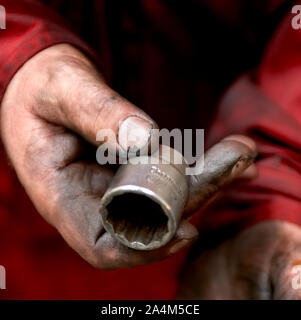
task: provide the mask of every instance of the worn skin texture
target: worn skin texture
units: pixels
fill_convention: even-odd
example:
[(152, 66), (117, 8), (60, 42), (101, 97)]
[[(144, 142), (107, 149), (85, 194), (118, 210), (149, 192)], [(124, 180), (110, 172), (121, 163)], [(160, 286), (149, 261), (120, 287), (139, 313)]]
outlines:
[[(156, 124), (142, 111), (121, 97), (107, 86), (88, 59), (75, 49), (67, 45), (58, 45), (43, 51), (26, 63), (15, 76), (7, 90), (1, 106), (1, 135), (9, 157), (24, 187), (38, 210), (47, 221), (57, 228), (68, 244), (93, 266), (105, 269), (112, 269), (135, 266), (158, 261), (191, 245), (196, 239), (198, 233), (194, 226), (185, 220), (182, 221), (174, 239), (165, 247), (149, 252), (139, 252), (126, 248), (118, 243), (103, 229), (98, 209), (100, 198), (108, 186), (114, 173), (110, 168), (98, 166), (95, 162), (96, 133), (99, 129), (108, 127), (118, 133), (120, 121), (134, 115), (151, 123), (150, 128)], [(182, 284), (179, 294), (179, 298), (224, 299), (300, 299), (300, 290), (292, 289), (292, 267), (301, 263), (300, 249), (301, 239), (300, 227), (284, 222), (262, 222), (214, 247), (196, 250), (196, 254), (188, 260), (182, 275)], [(223, 187), (237, 177), (252, 178), (256, 173), (255, 167), (251, 164), (256, 154), (256, 147), (253, 141), (244, 136), (229, 136), (207, 151), (205, 158), (205, 171), (200, 175), (190, 179), (190, 197), (185, 211), (186, 217), (213, 200)], [(112, 148), (121, 148), (118, 144)]]
[[(97, 145), (96, 136), (99, 129), (112, 129), (120, 141), (121, 123), (130, 117), (138, 117), (140, 126), (144, 126), (146, 144), (151, 140), (148, 135), (149, 129), (156, 127), (155, 122), (145, 113), (109, 88), (94, 66), (85, 56), (72, 46), (63, 44), (51, 47), (39, 53), (31, 59), (17, 72), (6, 91), (1, 107), (1, 136), (11, 162), (21, 182), (32, 201), (42, 216), (59, 231), (68, 244), (93, 266), (104, 269), (112, 269), (142, 265), (161, 260), (189, 246), (196, 240), (198, 233), (195, 227), (186, 220), (182, 221), (174, 239), (164, 247), (150, 252), (138, 252), (122, 246), (104, 230), (98, 210), (100, 198), (108, 187), (114, 172), (111, 168), (99, 166), (94, 159)], [(249, 167), (256, 154), (256, 147), (253, 141), (246, 137), (233, 135), (225, 139), (209, 150), (205, 157), (205, 169), (202, 175), (191, 178), (191, 194), (186, 210), (186, 214), (191, 214), (208, 201), (225, 185), (241, 174), (248, 167), (245, 176), (253, 175), (254, 167)], [(110, 147), (118, 149), (122, 147), (118, 144)]]
[(293, 288), (292, 283), (295, 277), (295, 282), (301, 286), (301, 277), (297, 272), (293, 272), (293, 267), (301, 264), (301, 228), (288, 222), (272, 221), (266, 221), (249, 228), (232, 238), (222, 243), (216, 247), (199, 251), (183, 270), (178, 298), (185, 299), (297, 299), (301, 299), (301, 289)]
[[(104, 269), (113, 269), (146, 264), (157, 261), (188, 247), (196, 240), (198, 233), (195, 227), (186, 220), (182, 221), (174, 239), (165, 247), (149, 252), (139, 252), (126, 248), (118, 243), (103, 229), (98, 209), (100, 198), (108, 186), (114, 173), (110, 168), (98, 166), (95, 162), (96, 133), (99, 129), (108, 127), (118, 133), (120, 121), (134, 115), (149, 122), (151, 127), (156, 127), (155, 123), (142, 111), (110, 89), (87, 58), (69, 45), (58, 45), (43, 51), (27, 62), (19, 71), (9, 85), (1, 106), (1, 135), (9, 157), (22, 184), (41, 215), (58, 230), (70, 246), (92, 265)], [(300, 249), (301, 239), (301, 231), (300, 227), (284, 222), (275, 221), (258, 224), (216, 246), (205, 248), (196, 242), (197, 253), (188, 260), (182, 274), (181, 288), (178, 297), (183, 298), (222, 299), (300, 299), (300, 290), (292, 289), (292, 267), (301, 263)], [(206, 152), (205, 159), (205, 171), (200, 175), (190, 179), (190, 197), (185, 211), (186, 217), (210, 202), (220, 193), (222, 187), (238, 177), (251, 179), (256, 173), (256, 168), (251, 164), (256, 154), (256, 147), (253, 141), (244, 136), (229, 136)], [(119, 149), (119, 144), (111, 147)]]

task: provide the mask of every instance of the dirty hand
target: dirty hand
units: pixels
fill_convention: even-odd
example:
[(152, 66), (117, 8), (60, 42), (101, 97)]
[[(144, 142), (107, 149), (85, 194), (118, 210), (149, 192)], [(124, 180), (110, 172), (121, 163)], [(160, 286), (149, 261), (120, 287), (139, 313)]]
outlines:
[[(23, 186), (40, 214), (59, 231), (68, 244), (93, 266), (105, 269), (128, 267), (145, 264), (160, 260), (190, 245), (197, 237), (197, 231), (188, 221), (182, 221), (174, 239), (164, 247), (150, 252), (140, 252), (124, 247), (104, 230), (98, 211), (101, 197), (107, 189), (113, 175), (113, 171), (97, 164), (95, 158), (97, 142), (95, 137), (100, 129), (112, 129), (118, 138), (116, 144), (112, 148), (125, 151), (132, 147), (142, 148), (150, 142), (150, 130), (157, 126), (148, 115), (119, 95), (107, 85), (92, 63), (78, 50), (67, 44), (59, 44), (44, 50), (28, 60), (15, 75), (8, 86), (1, 105), (1, 137), (9, 157)], [(197, 177), (191, 177), (191, 195), (186, 212), (191, 213), (204, 203), (224, 185), (241, 173), (252, 161), (256, 152), (254, 143), (250, 139), (240, 136), (233, 136), (219, 143), (208, 154), (204, 174)], [(124, 139), (131, 129), (139, 129), (140, 135), (135, 141)]]
[(301, 228), (288, 222), (280, 221), (266, 221), (249, 228), (239, 234), (235, 237), (224, 242), (213, 249), (201, 251), (192, 262), (191, 260), (183, 271), (179, 295), (183, 299), (215, 299), (283, 299), (301, 299)]

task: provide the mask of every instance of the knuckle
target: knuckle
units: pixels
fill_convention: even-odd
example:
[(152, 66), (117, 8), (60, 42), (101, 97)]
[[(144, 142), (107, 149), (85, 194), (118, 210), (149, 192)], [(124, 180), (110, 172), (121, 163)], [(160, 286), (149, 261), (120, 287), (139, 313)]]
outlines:
[[(119, 107), (117, 106), (121, 104), (120, 103), (125, 101), (125, 99), (124, 99), (116, 93), (112, 92), (110, 96), (103, 95), (102, 91), (98, 90), (91, 95), (96, 107), (95, 114), (95, 120), (93, 126), (93, 132), (97, 132), (99, 130), (103, 128), (103, 120), (107, 121), (111, 119), (112, 121), (117, 118), (116, 117), (116, 113), (117, 113), (121, 111)], [(116, 127), (118, 124), (119, 123), (116, 123)], [(117, 129), (117, 127), (116, 128), (111, 128), (113, 129)]]

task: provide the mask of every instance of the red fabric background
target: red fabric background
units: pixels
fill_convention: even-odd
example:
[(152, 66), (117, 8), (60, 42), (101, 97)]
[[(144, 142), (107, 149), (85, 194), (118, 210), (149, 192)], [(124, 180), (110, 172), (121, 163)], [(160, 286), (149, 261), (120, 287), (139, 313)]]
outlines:
[[(115, 89), (148, 112), (164, 128), (206, 128), (207, 144), (210, 145), (228, 133), (246, 133), (258, 141), (260, 154), (258, 159), (259, 177), (250, 183), (229, 188), (221, 202), (205, 213), (199, 214), (197, 222), (200, 226), (201, 236), (211, 231), (220, 233), (230, 227), (236, 231), (267, 219), (279, 219), (301, 224), (301, 126), (300, 72), (301, 60), (301, 30), (292, 30), (290, 9), (294, 1), (255, 1), (251, 3), (237, 0), (229, 1), (190, 1), (185, 2), (150, 0), (128, 2), (124, 1), (67, 1), (45, 0), (46, 7), (38, 1), (4, 0), (0, 3), (7, 9), (7, 30), (0, 30), (0, 93), (2, 97), (9, 81), (21, 65), (37, 52), (53, 44), (64, 42), (73, 44), (97, 60), (93, 51), (97, 52), (103, 71)], [(179, 254), (165, 261), (144, 267), (114, 271), (102, 271), (93, 269), (65, 244), (57, 232), (40, 217), (33, 207), (9, 165), (2, 149), (0, 159), (0, 264), (7, 268), (7, 290), (0, 292), (0, 298), (35, 299), (80, 299), (150, 299), (173, 298), (176, 293), (178, 276), (185, 254)], [(74, 32), (69, 31), (59, 14), (73, 27)]]

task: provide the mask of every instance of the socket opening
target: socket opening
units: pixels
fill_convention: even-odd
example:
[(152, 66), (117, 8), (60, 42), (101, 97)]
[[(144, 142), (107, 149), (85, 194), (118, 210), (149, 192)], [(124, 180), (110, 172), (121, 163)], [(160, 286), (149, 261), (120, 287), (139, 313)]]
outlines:
[(139, 243), (145, 246), (149, 246), (151, 243), (159, 241), (160, 242), (168, 231), (168, 218), (160, 205), (148, 197), (144, 195), (133, 193), (126, 193), (124, 194), (116, 195), (107, 206), (107, 221), (112, 227), (115, 233), (120, 237), (132, 244)]

